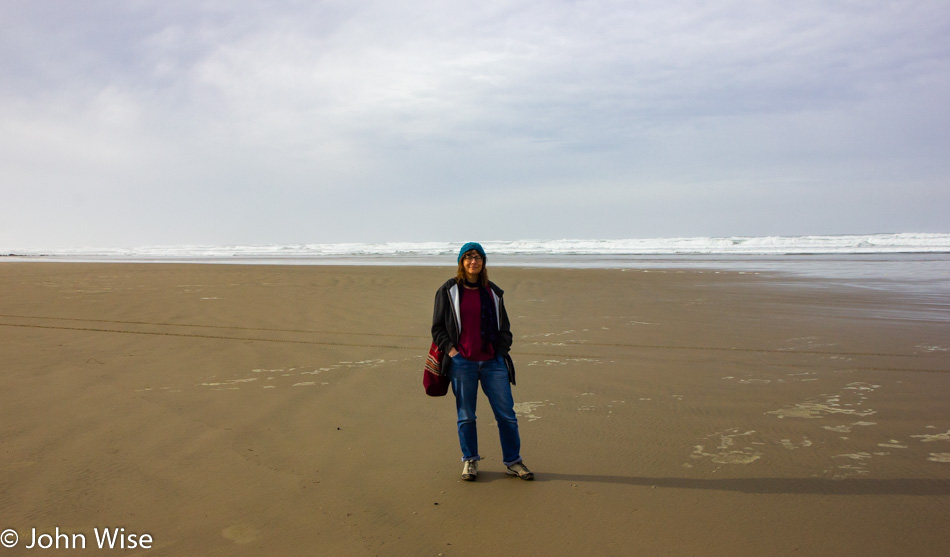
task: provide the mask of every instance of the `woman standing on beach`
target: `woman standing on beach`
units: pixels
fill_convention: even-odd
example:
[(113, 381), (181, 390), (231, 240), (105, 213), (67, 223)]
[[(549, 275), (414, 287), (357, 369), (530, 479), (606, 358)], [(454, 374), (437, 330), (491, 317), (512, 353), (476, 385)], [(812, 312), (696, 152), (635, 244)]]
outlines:
[(462, 479), (472, 481), (476, 479), (479, 459), (476, 423), (476, 400), (479, 382), (488, 400), (497, 421), (504, 462), (509, 474), (529, 481), (535, 476), (523, 463), (520, 454), (520, 438), (511, 389), (514, 379), (514, 367), (508, 354), (512, 343), (509, 320), (503, 301), (503, 291), (488, 279), (485, 251), (479, 243), (468, 242), (459, 251), (457, 276), (447, 281), (436, 293), (431, 331), (433, 340), (446, 355), (443, 364), (443, 373), (449, 375), (456, 400), (458, 431), (463, 463)]

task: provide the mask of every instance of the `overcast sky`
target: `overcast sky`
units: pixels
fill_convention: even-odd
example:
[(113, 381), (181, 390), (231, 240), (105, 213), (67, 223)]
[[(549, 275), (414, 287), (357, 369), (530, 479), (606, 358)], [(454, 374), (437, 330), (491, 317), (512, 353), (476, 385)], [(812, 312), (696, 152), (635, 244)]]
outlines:
[(429, 241), (821, 234), (950, 231), (950, 1), (878, 0), (396, 1), (3, 0), (0, 11), (0, 251), (20, 247), (129, 247), (147, 245)]

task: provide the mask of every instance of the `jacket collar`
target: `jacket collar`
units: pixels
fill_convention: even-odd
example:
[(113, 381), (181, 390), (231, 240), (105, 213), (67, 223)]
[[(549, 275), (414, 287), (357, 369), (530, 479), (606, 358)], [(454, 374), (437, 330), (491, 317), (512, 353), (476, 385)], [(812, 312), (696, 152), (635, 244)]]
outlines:
[[(461, 331), (460, 297), (460, 290), (457, 282), (453, 282), (448, 289), (448, 293), (458, 326)], [(501, 329), (501, 312), (500, 308), (501, 300), (500, 295), (495, 291), (497, 287), (490, 282), (489, 292), (491, 293), (493, 301), (495, 305), (495, 311), (498, 323), (498, 328)]]

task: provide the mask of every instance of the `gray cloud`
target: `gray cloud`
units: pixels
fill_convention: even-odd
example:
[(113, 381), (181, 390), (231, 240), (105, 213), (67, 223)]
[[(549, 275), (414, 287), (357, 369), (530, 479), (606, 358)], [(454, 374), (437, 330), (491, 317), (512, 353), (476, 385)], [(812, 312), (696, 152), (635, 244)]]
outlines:
[[(447, 226), (453, 213), (483, 238), (635, 237), (669, 235), (795, 234), (894, 231), (945, 231), (947, 177), (950, 8), (940, 1), (892, 2), (609, 2), (30, 2), (17, 0), (0, 6), (0, 178), (6, 203), (0, 213), (0, 244), (12, 247), (139, 244), (437, 240), (468, 236)], [(468, 218), (473, 206), (492, 207), (477, 219)], [(434, 207), (442, 207), (443, 219), (431, 219)]]

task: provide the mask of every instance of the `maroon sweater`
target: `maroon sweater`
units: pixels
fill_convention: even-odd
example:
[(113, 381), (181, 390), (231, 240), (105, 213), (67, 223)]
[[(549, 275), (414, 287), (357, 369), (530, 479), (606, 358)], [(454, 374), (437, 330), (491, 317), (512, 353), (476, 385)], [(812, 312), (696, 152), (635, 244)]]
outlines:
[(459, 337), (458, 349), (463, 358), (472, 361), (486, 361), (494, 359), (495, 355), (494, 350), (490, 343), (483, 343), (481, 336), (481, 302), (479, 290), (472, 290), (462, 287), (459, 289), (460, 297), (461, 329)]

